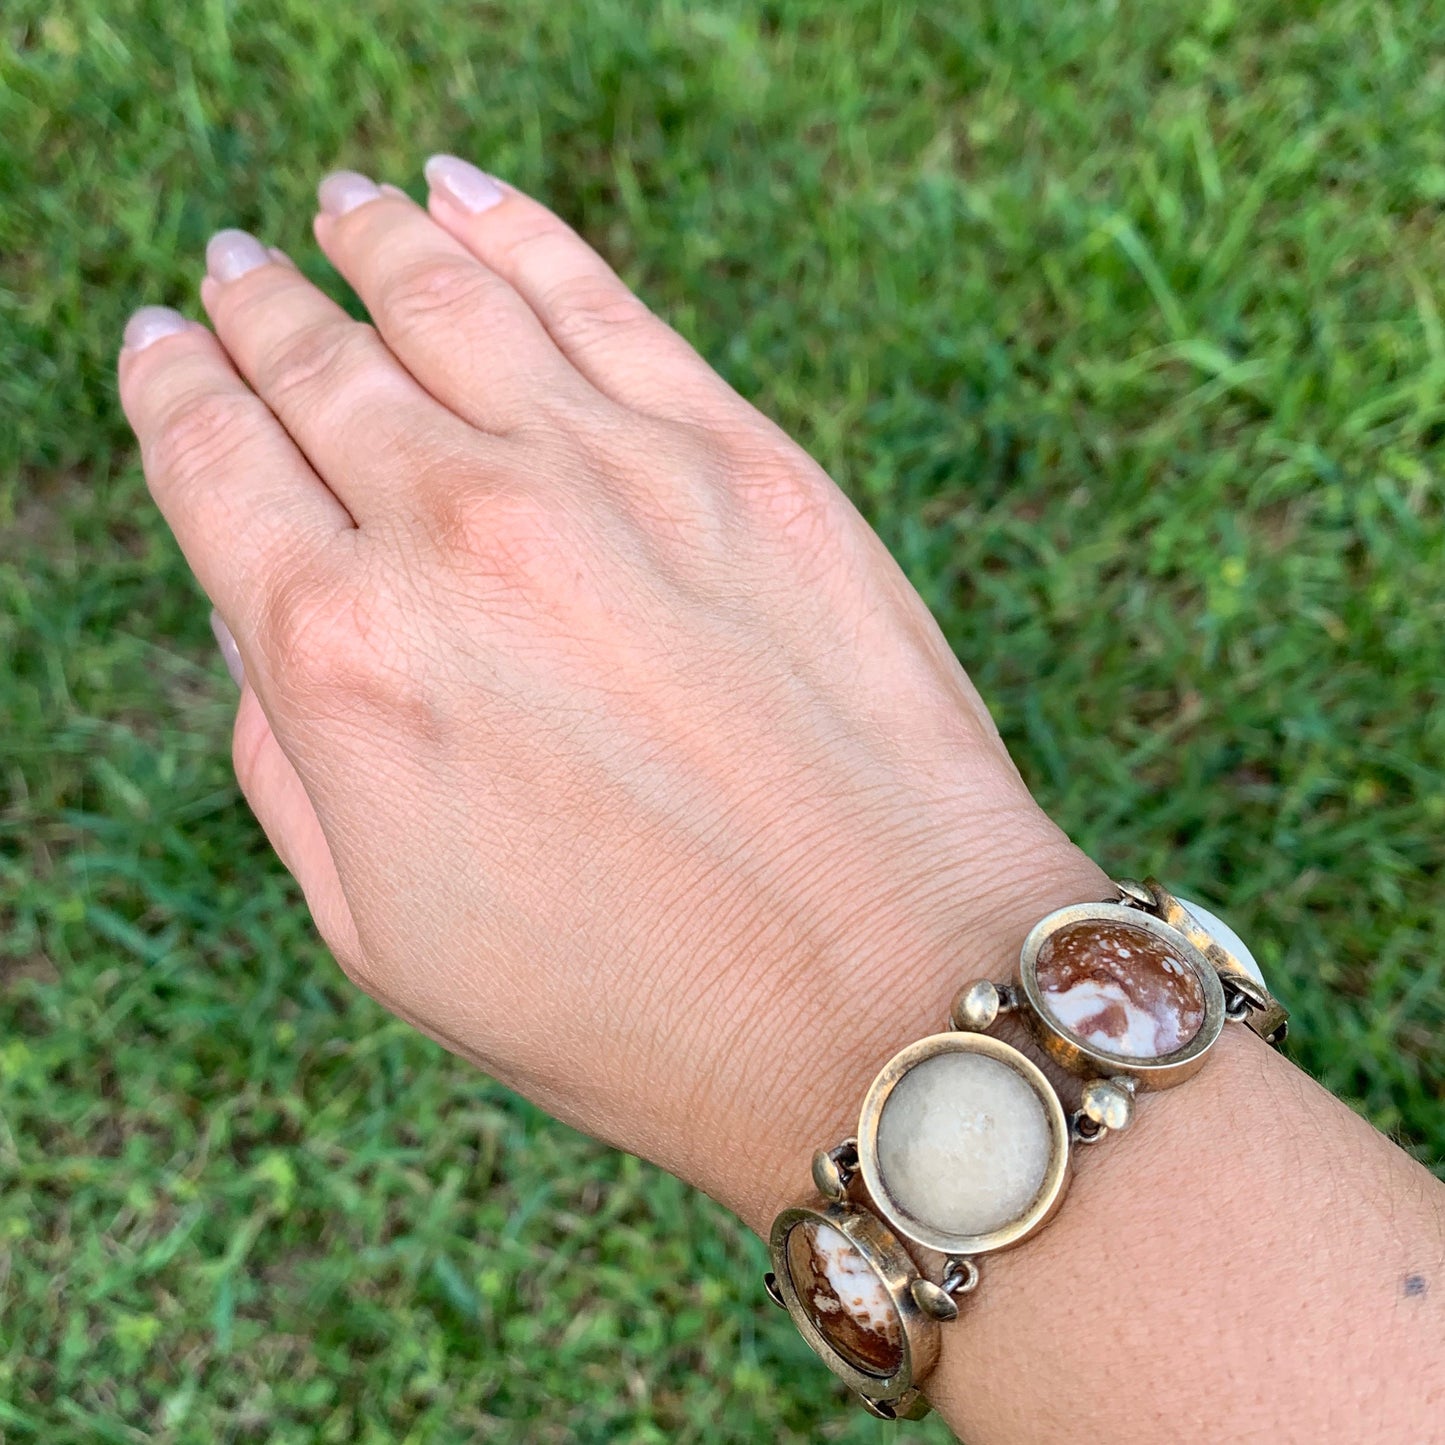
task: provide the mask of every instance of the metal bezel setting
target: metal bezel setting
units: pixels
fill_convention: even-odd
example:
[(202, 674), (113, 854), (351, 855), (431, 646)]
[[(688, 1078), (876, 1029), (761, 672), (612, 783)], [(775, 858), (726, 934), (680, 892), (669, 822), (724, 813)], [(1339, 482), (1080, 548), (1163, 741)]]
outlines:
[[(1047, 1222), (1063, 1199), (1069, 1177), (1070, 1129), (1061, 1101), (1041, 1070), (1020, 1051), (998, 1039), (978, 1033), (952, 1032), (924, 1037), (895, 1055), (875, 1078), (863, 1101), (858, 1131), (859, 1168), (872, 1201), (889, 1223), (909, 1240), (949, 1255), (966, 1257), (1007, 1248), (1022, 1241)], [(944, 1053), (973, 1053), (992, 1058), (1013, 1070), (1030, 1086), (1043, 1108), (1050, 1135), (1050, 1159), (1041, 1186), (1028, 1208), (1009, 1223), (987, 1233), (966, 1235), (939, 1230), (912, 1217), (890, 1193), (878, 1155), (877, 1135), (884, 1108), (897, 1083), (915, 1067)]]
[[(911, 1288), (920, 1271), (900, 1241), (885, 1224), (868, 1210), (846, 1203), (834, 1202), (818, 1208), (799, 1206), (786, 1209), (774, 1220), (769, 1241), (775, 1283), (780, 1300), (805, 1340), (834, 1374), (873, 1405), (886, 1407), (875, 1412), (888, 1417), (906, 1414), (915, 1404), (915, 1381), (926, 1377), (936, 1363), (940, 1345), (940, 1321), (919, 1307)], [(788, 1263), (787, 1242), (793, 1228), (805, 1222), (823, 1223), (842, 1234), (874, 1271), (898, 1312), (902, 1335), (902, 1359), (898, 1370), (886, 1378), (863, 1371), (841, 1356), (817, 1328), (797, 1292)]]
[[(1037, 922), (1022, 945), (1017, 982), (1001, 983), (985, 976), (962, 984), (948, 1014), (953, 1031), (922, 1038), (891, 1057), (874, 1080), (863, 1101), (857, 1136), (817, 1150), (812, 1161), (813, 1182), (825, 1202), (786, 1209), (773, 1222), (770, 1245), (774, 1269), (764, 1281), (773, 1303), (785, 1308), (810, 1347), (872, 1414), (890, 1420), (919, 1418), (930, 1408), (921, 1389), (940, 1353), (940, 1323), (958, 1317), (960, 1301), (980, 1284), (977, 1256), (1021, 1243), (1047, 1224), (1061, 1203), (1070, 1177), (1074, 1146), (1094, 1145), (1131, 1127), (1138, 1093), (1182, 1084), (1202, 1067), (1228, 1021), (1240, 1023), (1274, 1046), (1284, 1039), (1289, 1014), (1242, 958), (1212, 932), (1179, 900), (1151, 878), (1117, 882), (1118, 899), (1062, 907)], [(915, 1068), (944, 1053), (972, 1053), (1000, 1061), (1025, 1081), (1044, 1107), (1050, 1148), (1043, 1181), (1030, 1205), (999, 1229), (980, 1235), (953, 1235), (916, 1220), (889, 1189), (878, 1155), (878, 1134), (886, 1105), (900, 1081)], [(1160, 939), (1193, 970), (1203, 991), (1205, 1015), (1199, 1030), (1183, 1047), (1166, 1056), (1146, 1057), (1109, 1053), (1074, 1033), (1049, 1007), (1038, 984), (1037, 965), (1042, 943), (1060, 928), (1087, 922), (1123, 923)], [(887, 1378), (874, 1375), (845, 1359), (814, 1323), (793, 1282), (787, 1247), (793, 1228), (808, 1222), (828, 1225), (844, 1236), (879, 1282), (896, 1310), (903, 1334), (899, 1368)], [(1064, 1095), (1078, 1099), (1071, 1115), (1053, 1081), (1027, 1055), (986, 1031), (1008, 1016), (1018, 1017), (1052, 1064), (1073, 1075), (1078, 1085), (1060, 1080)], [(938, 1251), (946, 1256), (937, 1272), (912, 1246)]]
[[(1181, 931), (1152, 914), (1117, 903), (1085, 903), (1062, 908), (1041, 919), (1028, 934), (1021, 951), (1019, 982), (1023, 1013), (1048, 1055), (1063, 1068), (1083, 1077), (1125, 1076), (1152, 1090), (1174, 1087), (1196, 1074), (1223, 1030), (1226, 1015), (1224, 991), (1218, 973), (1200, 949)], [(1183, 1047), (1167, 1055), (1148, 1057), (1110, 1053), (1080, 1038), (1053, 1014), (1038, 984), (1036, 969), (1039, 952), (1046, 939), (1062, 928), (1086, 922), (1118, 922), (1156, 936), (1187, 962), (1201, 984), (1205, 1005), (1205, 1017), (1198, 1032)]]
[(1286, 1038), (1289, 1020), (1288, 1010), (1271, 994), (1262, 977), (1256, 978), (1193, 913), (1189, 905), (1168, 892), (1156, 879), (1148, 878), (1144, 886), (1153, 896), (1153, 905), (1164, 922), (1172, 926), (1198, 948), (1219, 975), (1222, 983), (1244, 997), (1250, 1004), (1243, 1018), (1245, 1025), (1271, 1045), (1280, 1046)]

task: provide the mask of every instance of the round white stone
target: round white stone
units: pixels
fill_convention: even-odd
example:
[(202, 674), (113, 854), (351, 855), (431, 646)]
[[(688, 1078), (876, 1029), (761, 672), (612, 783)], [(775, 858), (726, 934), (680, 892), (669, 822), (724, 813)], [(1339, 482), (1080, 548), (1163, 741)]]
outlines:
[(1235, 931), (1220, 918), (1199, 904), (1177, 895), (1177, 900), (1216, 941), (1237, 959), (1247, 972), (1262, 986), (1267, 988), (1262, 971), (1251, 951)]
[(905, 1073), (888, 1096), (879, 1119), (876, 1140), (877, 1166), (886, 1192), (909, 1217), (937, 1231), (957, 1235), (986, 1235), (1023, 1216), (1037, 1197), (1047, 1174), (1053, 1142), (1045, 1107), (1029, 1082), (1006, 1063), (982, 1054), (951, 1052), (932, 1056)]

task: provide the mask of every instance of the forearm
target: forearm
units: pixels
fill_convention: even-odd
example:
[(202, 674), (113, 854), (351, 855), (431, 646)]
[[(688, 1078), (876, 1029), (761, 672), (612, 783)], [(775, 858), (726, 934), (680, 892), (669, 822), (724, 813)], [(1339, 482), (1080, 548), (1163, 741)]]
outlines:
[[(1228, 1027), (1202, 1072), (1182, 1088), (1141, 1097), (1133, 1127), (1098, 1148), (1077, 1150), (1075, 1182), (1054, 1221), (1018, 1248), (982, 1260), (983, 1281), (943, 1333), (943, 1355), (926, 1388), (938, 1412), (972, 1445), (1048, 1440), (1107, 1440), (1112, 1445), (1182, 1439), (1428, 1440), (1445, 1437), (1445, 1186), (1248, 1030)], [(989, 938), (971, 939), (967, 962), (955, 960), (953, 985), (984, 971), (1004, 979), (1030, 922), (1061, 903), (1105, 896), (1093, 866), (1081, 861), (1029, 880), (996, 908)], [(896, 1021), (895, 1046), (942, 1027), (951, 992), (932, 961), (923, 988), (909, 989), (901, 969), (895, 995), (876, 999), (876, 1010)], [(791, 1186), (781, 1186), (777, 1206), (807, 1195), (809, 1153), (849, 1134), (870, 1075), (859, 1059), (856, 1078), (840, 1089), (832, 1117), (792, 1148)], [(766, 1230), (761, 1206), (750, 1222)]]

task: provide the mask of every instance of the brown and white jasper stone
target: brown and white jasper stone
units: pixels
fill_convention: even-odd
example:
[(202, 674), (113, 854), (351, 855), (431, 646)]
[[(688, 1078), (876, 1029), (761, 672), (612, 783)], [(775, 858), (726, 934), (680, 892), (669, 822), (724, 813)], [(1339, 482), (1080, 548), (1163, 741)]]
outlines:
[(1204, 987), (1190, 962), (1158, 935), (1125, 921), (1091, 919), (1067, 925), (1050, 934), (1038, 949), (1034, 970), (1040, 996), (1052, 1017), (1080, 1041), (1117, 1057), (1160, 1058), (1182, 1050), (1202, 1028), (1206, 1012)]
[(791, 1228), (786, 1243), (786, 1262), (792, 1283), (802, 1307), (829, 1345), (854, 1368), (883, 1379), (894, 1375), (903, 1364), (903, 1329), (899, 1311), (881, 1280), (857, 1247), (839, 1230), (820, 1220), (804, 1220)]

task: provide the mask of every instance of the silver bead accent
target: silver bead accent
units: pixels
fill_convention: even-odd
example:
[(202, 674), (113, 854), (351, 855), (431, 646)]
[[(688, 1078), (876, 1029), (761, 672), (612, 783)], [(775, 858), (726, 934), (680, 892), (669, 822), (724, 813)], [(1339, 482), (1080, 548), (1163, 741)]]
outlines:
[(819, 1193), (826, 1199), (833, 1202), (840, 1202), (845, 1199), (849, 1187), (857, 1168), (857, 1141), (851, 1137), (831, 1149), (817, 1151), (812, 1158), (812, 1179)]
[(977, 980), (965, 986), (956, 996), (951, 1012), (951, 1020), (956, 1030), (974, 1032), (983, 1032), (989, 1029), (1000, 1014), (1002, 1001), (999, 988), (990, 980)]
[(826, 1150), (819, 1150), (814, 1154), (812, 1162), (812, 1177), (819, 1194), (831, 1201), (840, 1201), (846, 1193), (846, 1183), (842, 1171), (837, 1163)]
[(911, 1281), (910, 1291), (915, 1302), (923, 1312), (940, 1321), (950, 1321), (956, 1318), (959, 1312), (957, 1303), (951, 1295), (939, 1285), (920, 1276)]
[(1116, 879), (1116, 886), (1120, 895), (1120, 902), (1151, 911), (1157, 911), (1157, 901), (1151, 891), (1144, 885), (1132, 879)]
[(1084, 1117), (1100, 1127), (1113, 1131), (1123, 1131), (1132, 1121), (1134, 1106), (1132, 1090), (1124, 1088), (1116, 1080), (1094, 1079), (1084, 1085), (1080, 1097), (1080, 1110)]

